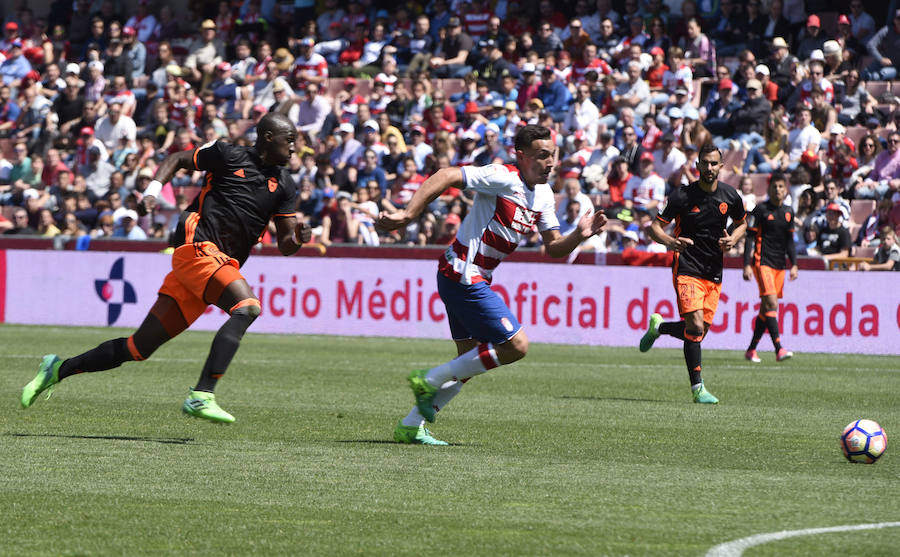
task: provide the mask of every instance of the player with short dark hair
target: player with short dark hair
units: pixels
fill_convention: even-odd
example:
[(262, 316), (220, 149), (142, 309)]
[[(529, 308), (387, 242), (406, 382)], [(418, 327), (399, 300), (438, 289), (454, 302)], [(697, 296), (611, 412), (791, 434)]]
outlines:
[[(738, 244), (747, 229), (746, 214), (741, 197), (733, 187), (717, 180), (722, 166), (722, 154), (713, 144), (706, 144), (701, 148), (697, 165), (700, 172), (700, 179), (671, 193), (664, 211), (654, 220), (649, 230), (650, 237), (675, 252), (673, 263), (673, 271), (678, 307), (684, 321), (664, 322), (661, 315), (654, 313), (650, 318), (647, 331), (640, 341), (640, 352), (647, 352), (662, 333), (684, 340), (683, 349), (695, 403), (716, 404), (719, 400), (705, 388), (701, 374), (701, 342), (712, 323), (719, 300), (724, 262), (724, 254)], [(672, 235), (667, 234), (663, 227), (674, 221), (675, 225)], [(730, 234), (726, 228), (729, 217), (735, 223)]]
[(493, 271), (535, 226), (540, 233), (547, 253), (552, 257), (564, 257), (605, 225), (607, 219), (601, 212), (584, 214), (572, 232), (565, 236), (560, 235), (553, 193), (546, 181), (557, 161), (557, 150), (549, 129), (542, 126), (526, 125), (515, 136), (516, 165), (492, 164), (480, 167), (456, 167), (439, 170), (422, 184), (404, 210), (379, 216), (378, 226), (387, 230), (397, 230), (416, 220), (427, 206), (450, 187), (464, 188), (475, 192), (472, 208), (463, 221), (453, 243), (440, 258), (437, 277), (438, 291), (445, 305), (452, 337), (456, 344), (459, 357), (429, 370), (415, 370), (407, 377), (417, 402), (409, 414), (398, 423), (393, 438), (400, 443), (447, 445), (433, 437), (424, 425), (460, 391), (462, 384), (470, 378), (502, 365), (512, 363), (524, 357), (528, 348), (528, 339), (514, 313), (490, 287)]
[(758, 364), (761, 360), (756, 349), (763, 334), (768, 330), (776, 352), (776, 360), (780, 362), (794, 355), (781, 346), (778, 319), (778, 299), (783, 296), (783, 291), (786, 256), (792, 265), (789, 272), (790, 280), (795, 280), (798, 275), (796, 252), (794, 242), (794, 216), (791, 207), (783, 204), (788, 192), (787, 181), (783, 173), (777, 172), (770, 177), (768, 188), (768, 199), (754, 208), (748, 219), (748, 232), (745, 242), (743, 279), (748, 280), (755, 275), (760, 295), (760, 309), (754, 323), (752, 340), (745, 354), (747, 360)]
[(163, 184), (171, 180), (179, 169), (207, 171), (205, 185), (189, 207), (182, 213), (176, 232), (171, 272), (165, 278), (156, 301), (138, 330), (130, 337), (112, 339), (85, 353), (63, 360), (52, 354), (43, 357), (36, 377), (22, 389), (21, 405), (28, 409), (39, 394), (71, 375), (112, 369), (126, 362), (146, 360), (159, 346), (186, 330), (212, 303), (231, 315), (216, 334), (198, 383), (183, 403), (183, 411), (194, 416), (220, 422), (234, 422), (234, 417), (217, 405), (213, 392), (216, 383), (226, 371), (246, 330), (260, 313), (260, 303), (239, 270), (270, 221), (274, 219), (279, 250), (284, 256), (293, 255), (311, 236), (311, 228), (297, 220), (295, 212), (297, 189), (284, 166), (295, 151), (296, 129), (287, 117), (280, 113), (268, 113), (257, 125), (257, 141), (254, 147), (233, 146), (221, 141), (212, 142), (193, 150), (174, 153), (162, 162), (142, 201), (142, 209), (152, 209)]

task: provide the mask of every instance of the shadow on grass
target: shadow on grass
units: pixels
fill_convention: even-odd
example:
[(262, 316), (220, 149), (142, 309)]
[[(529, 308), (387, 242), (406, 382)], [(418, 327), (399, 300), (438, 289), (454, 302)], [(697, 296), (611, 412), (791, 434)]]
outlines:
[(576, 396), (564, 395), (559, 397), (563, 399), (597, 401), (614, 401), (637, 402), (669, 403), (673, 401), (653, 399), (619, 397), (605, 397), (583, 396)]
[(150, 442), (164, 444), (174, 444), (185, 445), (193, 442), (194, 438), (162, 438), (135, 436), (72, 435), (54, 434), (42, 434), (20, 433), (9, 432), (4, 435), (19, 437), (33, 437), (56, 438), (82, 439), (93, 440), (130, 441)]
[[(360, 444), (382, 444), (401, 445), (405, 445), (391, 440), (369, 439), (361, 439), (359, 440), (338, 440), (337, 443)], [(466, 444), (460, 443), (449, 443), (448, 447), (449, 446), (471, 446)]]

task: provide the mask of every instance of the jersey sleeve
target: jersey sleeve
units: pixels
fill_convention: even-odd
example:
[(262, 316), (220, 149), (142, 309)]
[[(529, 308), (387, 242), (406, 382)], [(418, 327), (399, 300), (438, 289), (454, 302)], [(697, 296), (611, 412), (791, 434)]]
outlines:
[(676, 190), (670, 195), (667, 203), (663, 211), (656, 216), (657, 220), (667, 225), (677, 216), (682, 213), (685, 205), (685, 197), (681, 190)]
[(543, 232), (549, 230), (559, 229), (560, 225), (556, 213), (556, 206), (555, 199), (552, 192), (548, 186), (540, 216), (537, 225), (538, 231)]
[(508, 192), (519, 178), (504, 166), (496, 164), (491, 164), (478, 167), (469, 166), (461, 167), (463, 175), (463, 187), (481, 193), (496, 195)]
[(273, 213), (273, 217), (294, 217), (296, 213), (298, 190), (295, 183), (287, 171), (282, 171), (280, 181), (283, 191), (283, 196), (280, 203)]
[(199, 147), (193, 152), (192, 159), (194, 166), (199, 170), (207, 171), (216, 174), (220, 173), (224, 170), (227, 154), (225, 151), (226, 147), (219, 140), (205, 144)]
[(735, 190), (729, 205), (729, 215), (736, 226), (739, 225), (746, 219), (747, 215), (743, 202), (743, 200)]

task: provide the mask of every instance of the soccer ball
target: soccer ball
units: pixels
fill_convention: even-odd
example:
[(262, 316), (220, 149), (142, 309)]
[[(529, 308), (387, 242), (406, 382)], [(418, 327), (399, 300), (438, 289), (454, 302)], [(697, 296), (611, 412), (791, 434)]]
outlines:
[(847, 425), (840, 438), (843, 454), (850, 462), (873, 463), (885, 452), (887, 444), (887, 436), (883, 428), (876, 421), (865, 419), (859, 419)]

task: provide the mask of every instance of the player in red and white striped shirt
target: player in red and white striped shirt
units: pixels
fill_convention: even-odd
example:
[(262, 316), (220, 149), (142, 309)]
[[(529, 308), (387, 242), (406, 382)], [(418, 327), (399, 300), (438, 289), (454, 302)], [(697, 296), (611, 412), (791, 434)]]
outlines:
[(560, 235), (553, 193), (546, 181), (556, 162), (557, 150), (549, 129), (535, 125), (526, 125), (517, 132), (515, 139), (516, 164), (442, 169), (427, 179), (417, 191), (405, 209), (391, 214), (381, 213), (377, 225), (389, 231), (404, 228), (419, 217), (428, 205), (451, 187), (466, 188), (475, 192), (474, 202), (453, 243), (439, 259), (438, 290), (447, 312), (451, 333), (457, 347), (458, 357), (433, 369), (412, 371), (408, 378), (416, 399), (416, 406), (396, 426), (393, 439), (402, 443), (441, 445), (447, 444), (436, 439), (424, 428), (425, 421), (434, 422), (435, 413), (446, 405), (460, 390), (466, 380), (501, 365), (511, 363), (525, 357), (528, 347), (528, 339), (514, 313), (490, 287), (493, 271), (536, 226), (551, 257), (564, 257), (605, 225), (607, 219), (601, 212), (583, 217), (573, 232), (564, 237)]

